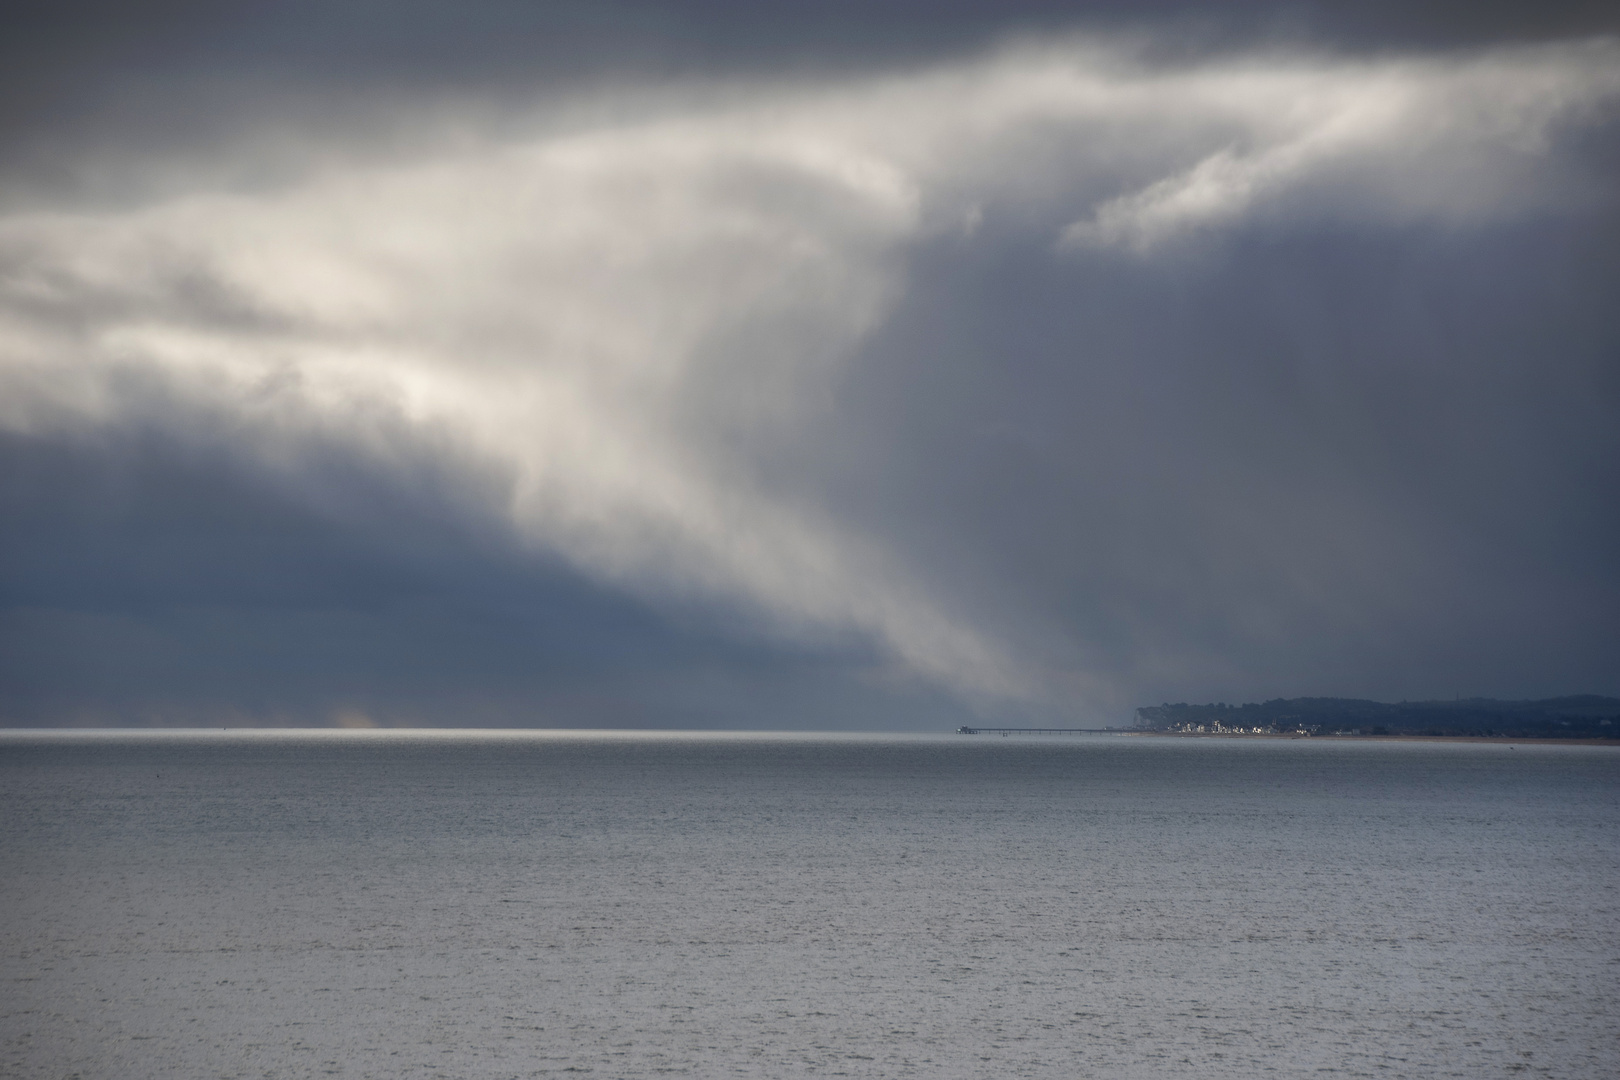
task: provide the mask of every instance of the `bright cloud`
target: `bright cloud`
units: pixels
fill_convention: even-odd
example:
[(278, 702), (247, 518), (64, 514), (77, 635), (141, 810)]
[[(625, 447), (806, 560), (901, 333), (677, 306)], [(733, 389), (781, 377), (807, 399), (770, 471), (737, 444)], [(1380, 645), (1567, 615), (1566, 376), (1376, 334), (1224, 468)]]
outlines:
[(295, 462), (301, 440), (338, 437), (380, 457), (397, 431), (453, 457), (498, 495), (514, 531), (597, 577), (646, 594), (715, 596), (762, 611), (785, 631), (853, 631), (869, 637), (910, 670), (968, 693), (1017, 696), (1049, 685), (906, 571), (905, 555), (863, 535), (807, 496), (769, 488), (749, 465), (761, 446), (813, 422), (841, 365), (905, 290), (904, 255), (919, 240), (1004, 212), (1049, 229), (1058, 246), (1153, 252), (1194, 231), (1232, 223), (1278, 199), (1300, 212), (1467, 221), (1526, 212), (1551, 198), (1549, 149), (1562, 127), (1606, 115), (1620, 93), (1620, 48), (1606, 41), (1445, 59), (1356, 62), (1264, 56), (1167, 69), (1139, 63), (1128, 50), (1095, 41), (1001, 52), (986, 60), (854, 82), (718, 88), (684, 106), (629, 93), (596, 124), (564, 124), (543, 104), (530, 131), (425, 131), (419, 156), (366, 162), (338, 156), (273, 190), (193, 190), (133, 210), (14, 212), (0, 220), (0, 424), (22, 431), (141, 422), (152, 401), (230, 426), (268, 459)]

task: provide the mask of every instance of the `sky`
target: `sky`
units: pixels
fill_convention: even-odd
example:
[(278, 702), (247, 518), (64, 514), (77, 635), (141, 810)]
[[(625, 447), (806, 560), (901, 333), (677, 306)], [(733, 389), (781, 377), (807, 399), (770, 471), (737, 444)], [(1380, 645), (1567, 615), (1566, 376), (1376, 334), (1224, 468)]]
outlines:
[(1620, 693), (1620, 78), (1620, 17), (1605, 3), (865, 3), (432, 3), (22, 3), (0, 48), (0, 725), (279, 725), (944, 730), (966, 722), (1122, 726), (1138, 705), (1320, 695), (1402, 700)]

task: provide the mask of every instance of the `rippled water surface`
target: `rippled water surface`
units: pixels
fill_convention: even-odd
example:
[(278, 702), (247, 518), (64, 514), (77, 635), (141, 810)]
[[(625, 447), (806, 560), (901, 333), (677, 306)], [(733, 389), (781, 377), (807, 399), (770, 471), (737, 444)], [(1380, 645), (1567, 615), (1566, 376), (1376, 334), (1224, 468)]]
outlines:
[(1620, 1075), (1620, 749), (1607, 747), (1091, 738), (252, 734), (39, 737), (13, 733), (0, 741), (0, 1075), (23, 1078), (698, 1076), (1135, 1077)]

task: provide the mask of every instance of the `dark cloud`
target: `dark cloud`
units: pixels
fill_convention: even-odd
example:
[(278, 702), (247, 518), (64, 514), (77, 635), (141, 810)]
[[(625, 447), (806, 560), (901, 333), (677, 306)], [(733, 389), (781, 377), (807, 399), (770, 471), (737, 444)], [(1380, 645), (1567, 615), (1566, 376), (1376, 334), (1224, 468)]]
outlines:
[[(76, 155), (86, 140), (131, 155), (227, 140), (245, 124), (271, 122), (293, 110), (310, 128), (379, 109), (402, 94), (509, 93), (628, 77), (647, 79), (864, 69), (970, 53), (1008, 35), (1041, 36), (1071, 30), (1151, 32), (1155, 49), (1193, 52), (1251, 47), (1266, 42), (1371, 51), (1463, 46), (1620, 33), (1615, 5), (1592, 0), (1407, 3), (1399, 0), (1237, 0), (1214, 7), (1185, 0), (1023, 0), (994, 4), (957, 0), (832, 0), (783, 6), (732, 0), (614, 0), (603, 2), (309, 0), (224, 4), (171, 0), (133, 5), (90, 0), (25, 2), (7, 5), (7, 32), (0, 40), (0, 170), (9, 187), (39, 199), (75, 194), (115, 200), (131, 180), (104, 185), (79, 170)], [(267, 157), (252, 166), (272, 176), (286, 164)]]
[[(0, 52), (0, 376), (0, 723), (531, 723), (552, 726), (947, 728), (975, 714), (1112, 724), (1156, 700), (1620, 693), (1620, 313), (1620, 212), (1609, 186), (1620, 152), (1600, 54), (1578, 48), (1447, 69), (1471, 48), (1620, 30), (1611, 4), (1433, 4), (1118, 4), (820, 3), (792, 9), (716, 0), (684, 4), (22, 5)], [(1151, 59), (1136, 73), (1049, 100), (1032, 51), (899, 92), (872, 77), (1078, 26), (1133, 33)], [(519, 111), (567, 93), (641, 121), (515, 158), (497, 121), (432, 127), (445, 103)], [(1305, 57), (1263, 72), (1298, 88), (1301, 122), (1237, 75), (1177, 84), (1186, 57), (1243, 53)], [(748, 91), (636, 114), (611, 94), (691, 77), (751, 78)], [(1372, 73), (1339, 60), (1396, 53), (1435, 61)], [(954, 109), (1003, 118), (952, 128)]]
[(1613, 687), (1620, 613), (1620, 328), (1608, 292), (1620, 273), (1620, 221), (1582, 217), (1457, 234), (1449, 230), (1240, 232), (1173, 264), (1130, 265), (1110, 256), (1055, 262), (1018, 240), (927, 252), (913, 268), (920, 279), (858, 366), (846, 400), (859, 428), (827, 442), (842, 458), (841, 492), (918, 558), (927, 552), (937, 581), (970, 584), (981, 608), (1041, 613), (1028, 647), (1064, 626), (1097, 662), (1124, 673), (1141, 700), (1237, 699), (1274, 693), (1347, 692), (1394, 699), (1466, 691), (1527, 697), (1577, 686)]
[(737, 637), (736, 614), (694, 606), (659, 611), (589, 581), (554, 560), (515, 550), (499, 531), (471, 529), (453, 494), (423, 486), (424, 470), (384, 473), (334, 453), (300, 471), (297, 492), (218, 443), (184, 445), (158, 431), (104, 433), (93, 440), (0, 438), (0, 722), (8, 724), (322, 724), (359, 718), (383, 725), (610, 727), (830, 727), (937, 726), (968, 714), (938, 693), (911, 682), (885, 686), (877, 658), (854, 641), (813, 649)]
[(1081, 27), (1104, 29), (1181, 22), (1215, 40), (1224, 35), (1316, 36), (1327, 43), (1434, 45), (1579, 36), (1612, 30), (1618, 21), (1611, 5), (1589, 0), (1536, 3), (1447, 1), (1422, 3), (1237, 0), (1215, 9), (1183, 0), (1013, 0), (993, 7), (967, 0), (819, 0), (784, 8), (731, 0), (620, 0), (536, 3), (482, 0), (451, 4), (430, 0), (356, 0), (226, 4), (164, 0), (134, 6), (97, 0), (23, 1), (9, 5), (7, 59), (36, 70), (49, 63), (149, 70), (159, 63), (189, 67), (259, 66), (340, 76), (388, 73), (413, 77), (477, 77), (539, 65), (578, 70), (636, 61), (749, 64), (755, 55), (774, 62), (809, 58), (837, 64), (853, 56), (912, 54), (981, 44), (988, 35)]

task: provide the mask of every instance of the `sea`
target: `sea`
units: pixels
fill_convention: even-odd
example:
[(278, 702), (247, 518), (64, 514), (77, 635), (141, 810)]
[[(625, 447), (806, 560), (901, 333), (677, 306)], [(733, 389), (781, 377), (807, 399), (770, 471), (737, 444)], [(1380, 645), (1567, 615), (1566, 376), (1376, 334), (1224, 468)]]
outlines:
[(190, 732), (0, 733), (0, 1075), (12, 1078), (924, 1077), (928, 1078), (1613, 1077), (1620, 1075), (1620, 747), (1525, 743), (1054, 736), (510, 732)]

